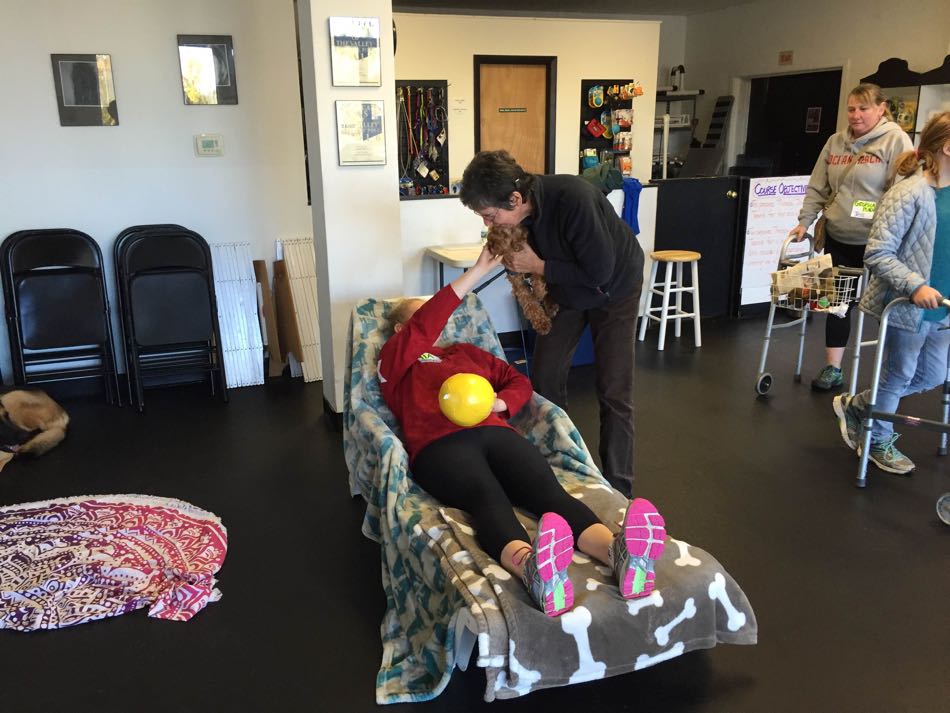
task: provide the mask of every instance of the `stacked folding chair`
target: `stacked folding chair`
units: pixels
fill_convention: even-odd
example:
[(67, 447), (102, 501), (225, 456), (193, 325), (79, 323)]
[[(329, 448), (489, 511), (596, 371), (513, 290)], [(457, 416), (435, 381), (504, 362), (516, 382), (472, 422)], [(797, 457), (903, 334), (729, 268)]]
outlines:
[(199, 234), (177, 225), (145, 225), (131, 227), (120, 233), (115, 242), (114, 253), (118, 297), (131, 399), (141, 412), (144, 408), (144, 390), (146, 386), (166, 385), (208, 379), (212, 394), (219, 391), (225, 403), (228, 398), (215, 296), (211, 254), (208, 244)]
[(21, 230), (8, 236), (0, 246), (0, 266), (15, 383), (20, 386), (84, 379), (102, 379), (107, 403), (119, 403), (119, 394), (108, 301), (105, 290), (101, 252), (96, 242), (87, 234), (72, 229)]

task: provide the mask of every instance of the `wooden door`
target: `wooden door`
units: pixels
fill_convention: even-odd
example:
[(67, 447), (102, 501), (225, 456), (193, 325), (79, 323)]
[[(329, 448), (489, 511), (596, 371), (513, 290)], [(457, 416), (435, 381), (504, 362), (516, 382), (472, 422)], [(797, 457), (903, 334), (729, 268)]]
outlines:
[(507, 150), (528, 173), (542, 174), (546, 172), (546, 157), (548, 153), (548, 66), (544, 64), (511, 64), (481, 63), (478, 68), (479, 137), (477, 150)]

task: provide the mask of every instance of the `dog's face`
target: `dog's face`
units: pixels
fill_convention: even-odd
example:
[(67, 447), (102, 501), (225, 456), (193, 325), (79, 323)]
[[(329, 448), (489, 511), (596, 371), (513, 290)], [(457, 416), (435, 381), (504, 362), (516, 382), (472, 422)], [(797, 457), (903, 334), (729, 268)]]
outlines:
[(12, 422), (6, 409), (0, 404), (0, 450), (11, 452), (16, 452), (22, 444), (29, 440), (36, 435), (37, 431), (31, 431), (21, 428)]
[(527, 240), (527, 231), (522, 225), (493, 225), (487, 234), (486, 245), (489, 251), (494, 255), (508, 255), (521, 250)]

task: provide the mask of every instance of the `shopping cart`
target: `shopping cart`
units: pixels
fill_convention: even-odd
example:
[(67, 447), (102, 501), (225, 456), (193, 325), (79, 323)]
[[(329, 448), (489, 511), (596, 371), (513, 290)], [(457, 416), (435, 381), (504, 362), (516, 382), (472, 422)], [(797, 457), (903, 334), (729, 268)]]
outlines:
[[(794, 377), (795, 381), (800, 383), (805, 339), (809, 312), (845, 313), (850, 303), (860, 298), (862, 288), (867, 280), (864, 268), (834, 267), (830, 275), (802, 275), (800, 279), (789, 279), (796, 266), (816, 257), (813, 236), (806, 234), (808, 242), (808, 251), (790, 255), (788, 251), (794, 236), (787, 237), (783, 243), (778, 262), (778, 269), (773, 275), (769, 315), (754, 389), (758, 395), (766, 395), (772, 387), (773, 375), (766, 371), (767, 356), (773, 330), (799, 327), (799, 345)], [(855, 390), (860, 347), (859, 339), (854, 351), (851, 385), (851, 394)], [(775, 314), (779, 308), (799, 316), (783, 324), (775, 324)]]
[[(888, 303), (882, 312), (878, 339), (870, 342), (863, 342), (863, 346), (876, 345), (875, 357), (867, 408), (862, 419), (858, 438), (860, 458), (858, 475), (856, 483), (857, 487), (862, 488), (866, 486), (866, 475), (869, 456), (872, 423), (874, 419), (886, 421), (912, 427), (919, 427), (940, 433), (937, 455), (944, 456), (948, 454), (948, 433), (950, 433), (950, 354), (948, 354), (948, 369), (942, 392), (942, 422), (896, 413), (876, 411), (876, 404), (886, 339), (887, 326), (891, 311), (896, 305), (911, 301), (906, 297), (900, 297)], [(950, 309), (950, 299), (942, 299), (942, 305)], [(941, 509), (938, 503), (938, 514)], [(852, 387), (851, 394), (856, 390)]]

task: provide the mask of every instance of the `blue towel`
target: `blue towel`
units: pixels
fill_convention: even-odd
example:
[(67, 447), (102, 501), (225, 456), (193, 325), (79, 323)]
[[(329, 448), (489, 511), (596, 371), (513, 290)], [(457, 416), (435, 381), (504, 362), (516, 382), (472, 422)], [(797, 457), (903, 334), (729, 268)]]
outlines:
[(622, 212), (622, 218), (632, 229), (635, 235), (639, 234), (638, 212), (640, 191), (642, 190), (642, 184), (636, 178), (625, 177), (623, 180), (624, 204)]

